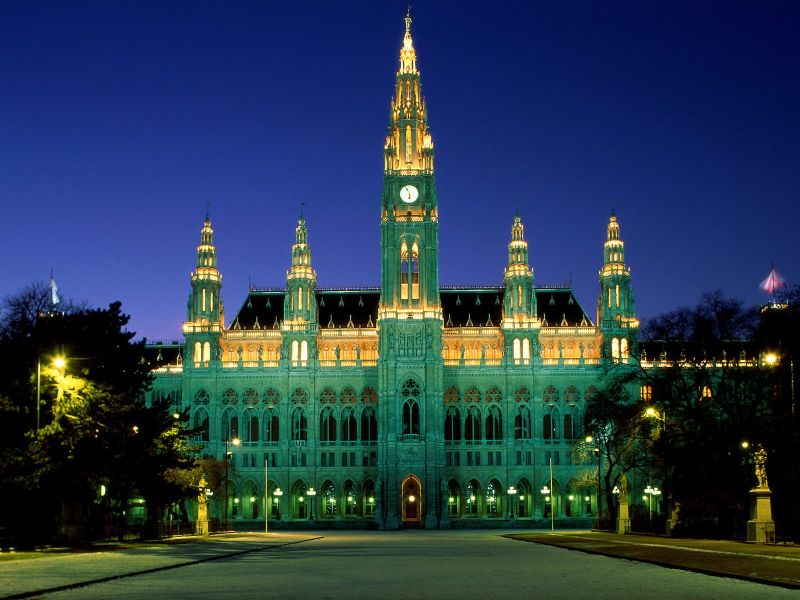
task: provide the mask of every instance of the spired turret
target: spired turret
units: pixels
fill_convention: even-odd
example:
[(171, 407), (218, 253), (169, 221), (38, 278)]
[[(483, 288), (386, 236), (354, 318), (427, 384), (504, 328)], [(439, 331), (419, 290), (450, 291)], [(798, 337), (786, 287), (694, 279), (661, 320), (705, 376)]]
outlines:
[(603, 265), (599, 273), (600, 293), (598, 304), (597, 318), (603, 337), (604, 355), (616, 362), (628, 362), (639, 326), (639, 321), (635, 316), (635, 305), (633, 292), (631, 288), (631, 269), (625, 262), (624, 243), (620, 237), (620, 226), (612, 209), (607, 228), (607, 238), (604, 244), (603, 257)]
[(538, 325), (536, 299), (534, 288), (534, 275), (528, 261), (528, 245), (524, 238), (524, 228), (520, 216), (516, 213), (512, 227), (512, 239), (508, 246), (508, 263), (504, 273), (505, 294), (504, 298), (502, 327), (505, 336), (506, 356), (513, 360), (513, 364), (531, 364), (532, 348), (536, 347), (536, 336)]
[(222, 276), (217, 267), (216, 247), (213, 242), (213, 231), (208, 213), (201, 228), (201, 242), (197, 249), (197, 261), (195, 270), (191, 275), (191, 291), (187, 305), (187, 320), (183, 328), (186, 338), (186, 355), (191, 356), (194, 367), (208, 367), (210, 362), (217, 359), (216, 352), (224, 324), (224, 308), (220, 293), (222, 285)]
[(292, 366), (307, 366), (309, 359), (315, 352), (316, 334), (318, 330), (318, 310), (315, 294), (317, 279), (315, 270), (311, 267), (311, 249), (308, 243), (308, 232), (304, 218), (301, 213), (296, 229), (296, 240), (292, 247), (292, 267), (287, 273), (287, 291), (284, 304), (283, 342)]

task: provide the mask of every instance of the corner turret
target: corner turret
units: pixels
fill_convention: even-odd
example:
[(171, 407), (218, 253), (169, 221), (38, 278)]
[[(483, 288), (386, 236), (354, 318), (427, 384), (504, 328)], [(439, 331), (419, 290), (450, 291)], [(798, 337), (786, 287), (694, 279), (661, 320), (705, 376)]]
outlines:
[(633, 292), (631, 288), (631, 269), (625, 262), (624, 243), (620, 237), (620, 227), (613, 209), (607, 227), (607, 238), (604, 244), (603, 257), (603, 266), (599, 272), (600, 294), (598, 301), (597, 319), (603, 336), (604, 355), (615, 362), (628, 362), (636, 337), (640, 322), (635, 315), (635, 305)]
[(191, 291), (187, 307), (187, 321), (182, 328), (186, 337), (186, 356), (191, 356), (194, 367), (208, 367), (210, 362), (216, 359), (216, 350), (224, 324), (224, 308), (220, 293), (222, 285), (222, 276), (217, 268), (216, 248), (213, 242), (213, 233), (210, 218), (207, 213), (201, 231), (201, 242), (197, 249), (197, 258), (196, 267), (191, 276)]

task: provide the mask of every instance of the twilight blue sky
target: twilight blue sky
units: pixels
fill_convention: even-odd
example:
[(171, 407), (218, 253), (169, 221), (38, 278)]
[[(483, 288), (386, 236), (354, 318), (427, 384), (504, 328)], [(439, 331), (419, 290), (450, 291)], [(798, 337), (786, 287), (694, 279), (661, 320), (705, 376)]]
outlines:
[[(243, 300), (248, 284), (283, 286), (301, 201), (305, 208), (319, 286), (379, 285), (379, 213), (383, 145), (403, 29), (406, 2), (124, 2), (7, 2), (0, 3), (0, 203), (2, 219), (0, 297), (10, 294), (35, 279), (46, 280), (52, 267), (63, 294), (99, 306), (118, 299), (132, 316), (131, 329), (149, 338), (177, 338), (182, 322), (202, 219), (210, 203), (229, 320)], [(764, 299), (757, 287), (774, 261), (789, 281), (800, 281), (799, 210), (800, 186), (800, 2), (464, 2), (414, 2), (412, 28), (435, 145), (440, 211), (441, 284), (496, 284), (501, 281), (514, 210), (519, 205), (538, 283), (572, 282), (583, 305), (593, 316), (607, 215), (613, 205), (620, 220), (640, 316), (647, 317), (697, 300), (702, 291), (718, 288), (751, 304)]]

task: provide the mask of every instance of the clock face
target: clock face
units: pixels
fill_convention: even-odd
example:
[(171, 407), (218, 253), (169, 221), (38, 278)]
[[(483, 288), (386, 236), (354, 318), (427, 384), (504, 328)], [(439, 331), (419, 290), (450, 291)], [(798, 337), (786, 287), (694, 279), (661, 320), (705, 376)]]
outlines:
[(400, 197), (402, 201), (408, 204), (415, 202), (419, 195), (418, 191), (416, 187), (412, 185), (405, 185), (400, 191)]

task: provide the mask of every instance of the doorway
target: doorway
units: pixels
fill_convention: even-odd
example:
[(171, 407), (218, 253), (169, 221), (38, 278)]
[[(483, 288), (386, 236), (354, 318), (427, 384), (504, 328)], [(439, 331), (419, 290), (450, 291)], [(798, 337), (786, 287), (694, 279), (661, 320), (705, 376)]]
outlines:
[(418, 523), (421, 521), (422, 505), (422, 489), (420, 480), (414, 475), (410, 475), (402, 482), (402, 519), (404, 524), (409, 523)]

